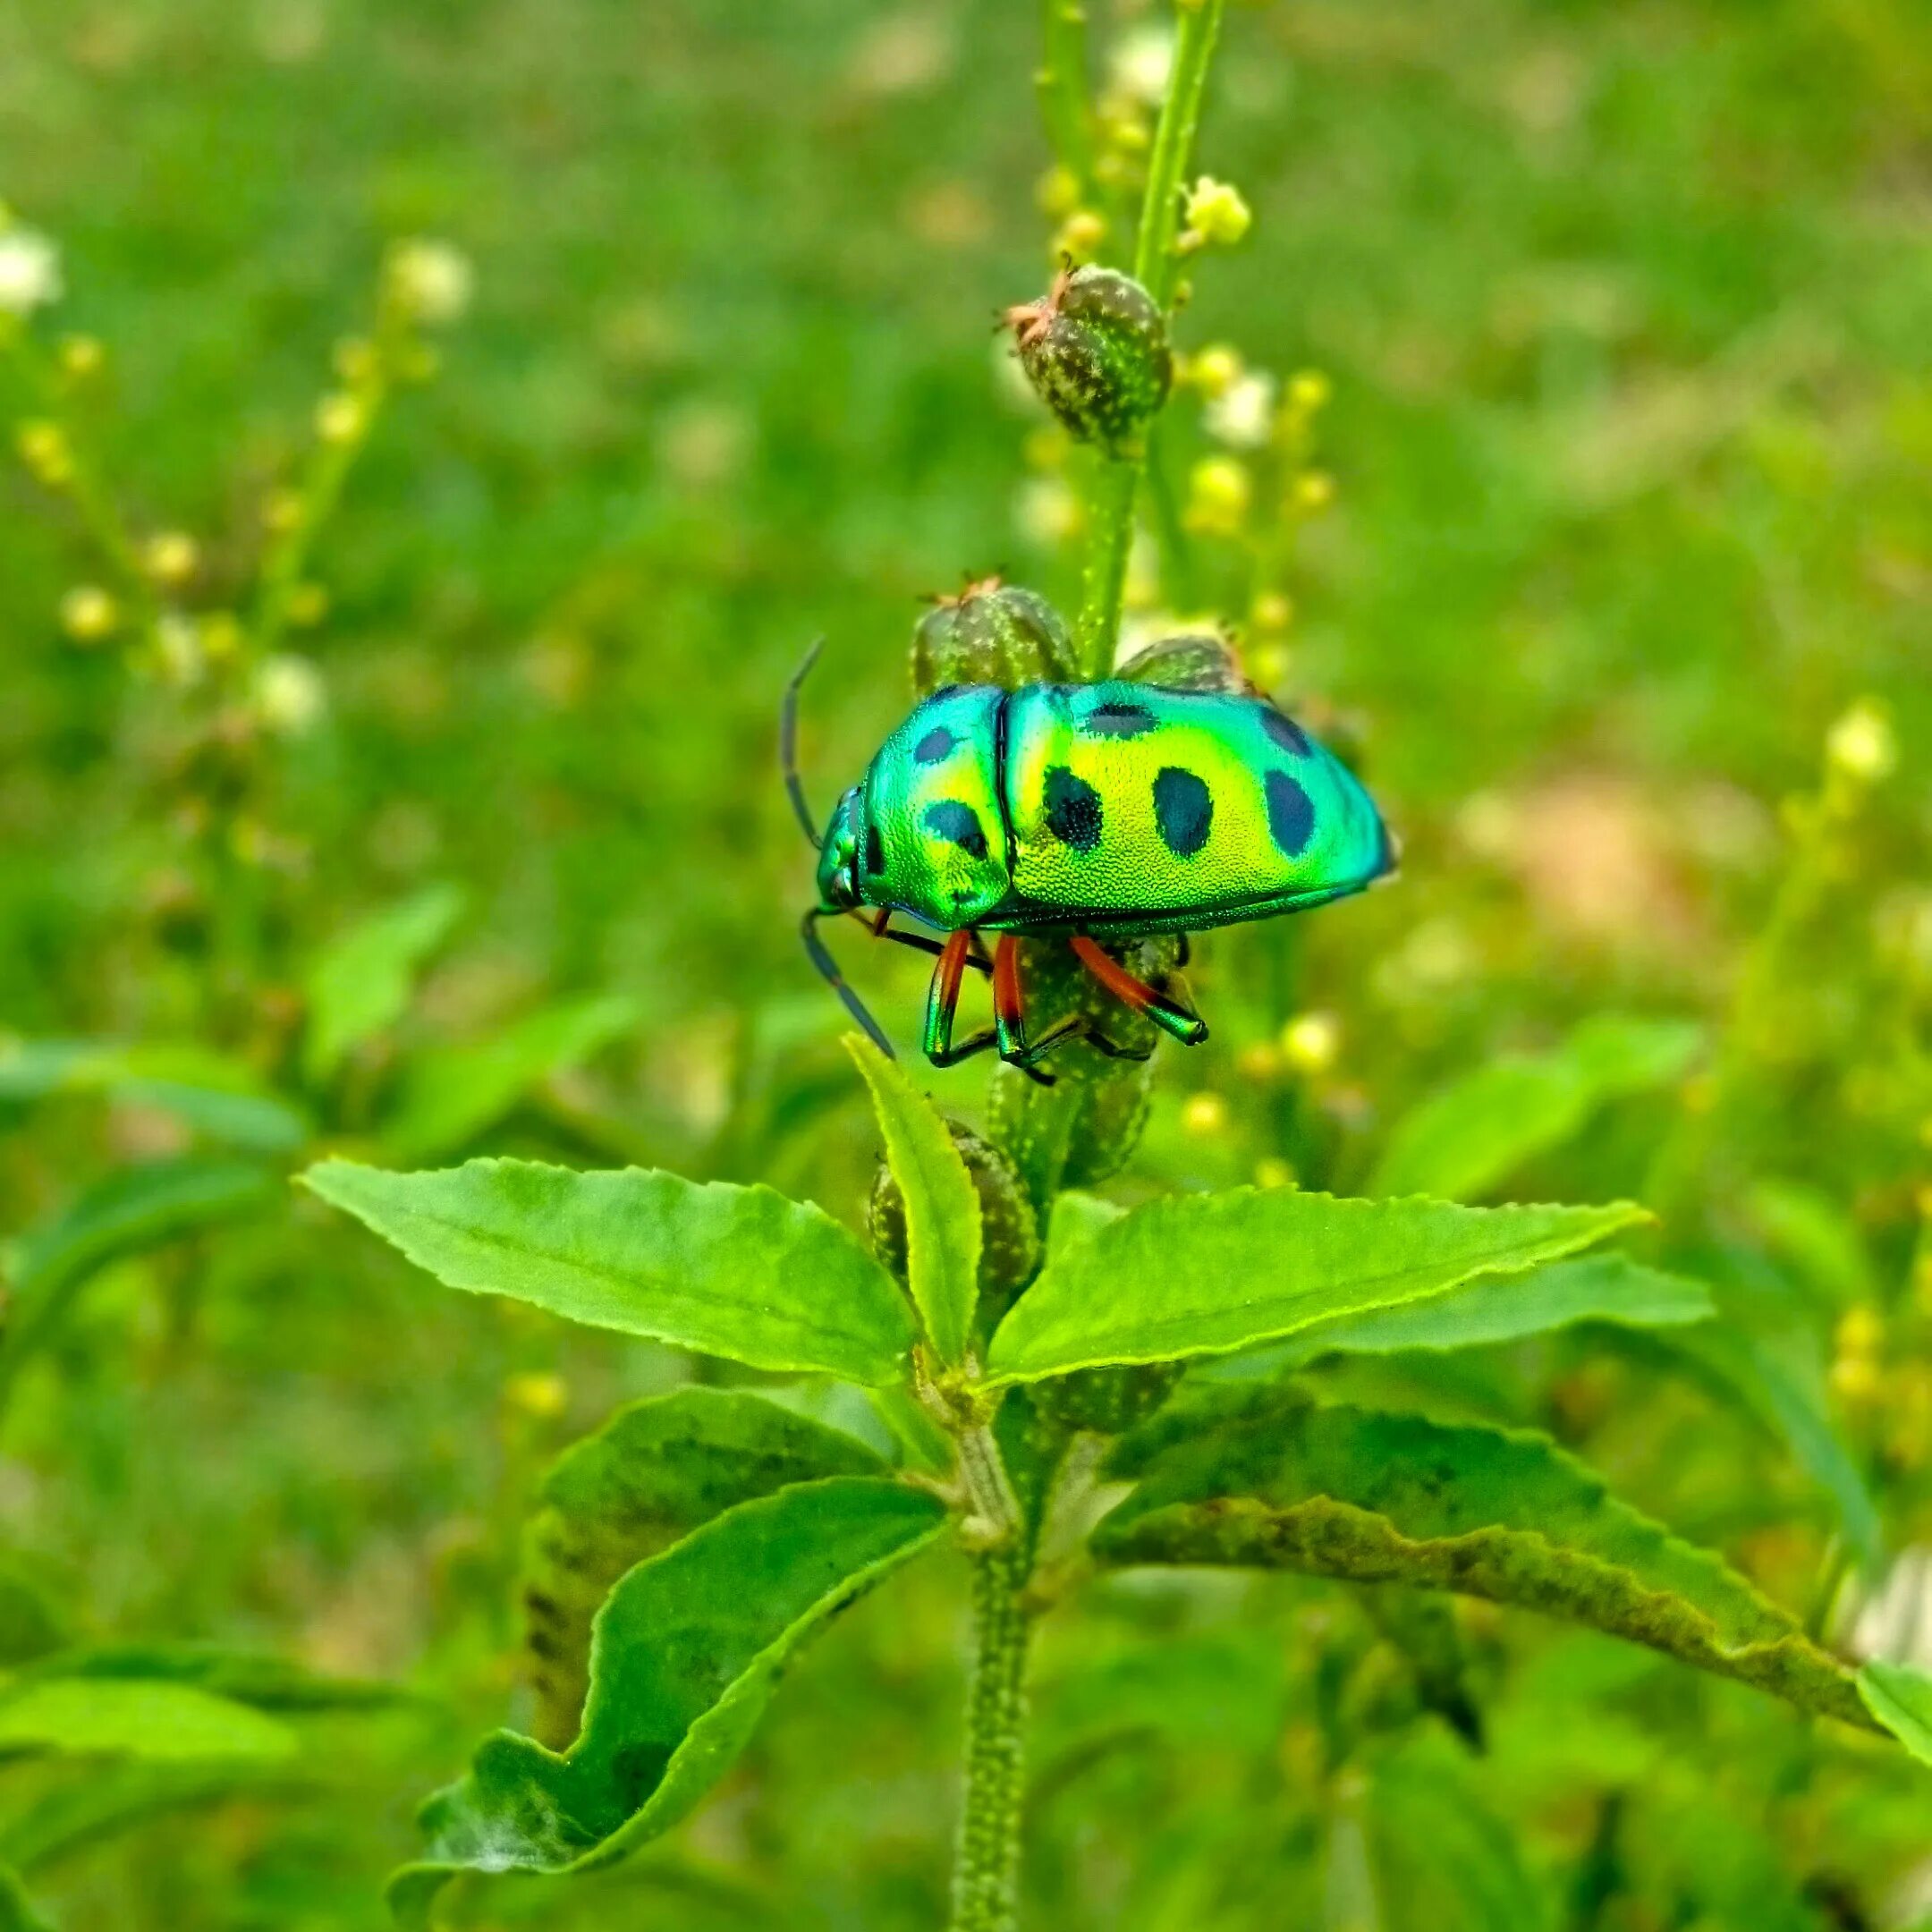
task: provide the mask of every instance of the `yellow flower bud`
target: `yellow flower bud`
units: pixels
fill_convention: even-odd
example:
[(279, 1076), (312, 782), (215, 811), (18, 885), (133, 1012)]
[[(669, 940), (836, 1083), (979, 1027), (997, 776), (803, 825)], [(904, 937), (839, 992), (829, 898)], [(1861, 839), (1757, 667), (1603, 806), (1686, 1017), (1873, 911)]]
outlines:
[(1884, 1338), (1884, 1323), (1878, 1312), (1868, 1305), (1860, 1304), (1849, 1309), (1839, 1320), (1835, 1334), (1836, 1352), (1842, 1355), (1871, 1355), (1877, 1352)]
[(1212, 456), (1199, 461), (1191, 471), (1189, 501), (1184, 520), (1191, 530), (1205, 534), (1238, 535), (1252, 500), (1252, 477), (1246, 465), (1232, 456)]
[(1266, 1157), (1258, 1162), (1254, 1173), (1254, 1185), (1265, 1189), (1293, 1188), (1298, 1185), (1298, 1174), (1292, 1163), (1277, 1157)]
[(1077, 208), (1063, 221), (1054, 237), (1051, 252), (1055, 260), (1068, 256), (1078, 263), (1090, 260), (1106, 235), (1107, 225), (1104, 216), (1090, 208)]
[(1326, 471), (1309, 470), (1301, 473), (1294, 479), (1290, 494), (1291, 508), (1299, 514), (1312, 515), (1326, 508), (1333, 501), (1335, 492), (1334, 479)]
[(72, 480), (73, 471), (72, 453), (64, 432), (57, 422), (37, 419), (22, 422), (16, 430), (15, 444), (21, 459), (35, 479), (48, 489), (58, 489)]
[(88, 585), (72, 588), (62, 598), (59, 609), (61, 624), (69, 637), (78, 643), (95, 643), (112, 634), (120, 622), (119, 609), (112, 595), (97, 586)]
[(199, 627), (201, 649), (209, 664), (231, 663), (240, 653), (243, 641), (242, 626), (233, 612), (219, 610), (203, 614)]
[(1063, 219), (1078, 207), (1080, 196), (1080, 179), (1069, 169), (1060, 165), (1045, 172), (1036, 187), (1036, 200), (1041, 211), (1055, 220)]
[(331, 360), (337, 374), (346, 384), (356, 385), (365, 381), (375, 373), (377, 364), (377, 352), (372, 343), (363, 338), (347, 337), (335, 343)]
[(561, 1376), (553, 1373), (526, 1372), (509, 1376), (504, 1385), (504, 1395), (507, 1407), (536, 1420), (553, 1420), (566, 1412), (569, 1398), (568, 1385)]
[(329, 595), (323, 586), (313, 582), (302, 582), (292, 586), (287, 592), (284, 605), (284, 614), (291, 624), (300, 627), (309, 627), (322, 621), (329, 607)]
[(76, 334), (61, 337), (55, 352), (61, 372), (72, 381), (86, 380), (99, 372), (105, 362), (105, 350), (98, 338), (87, 335)]
[(1258, 1083), (1273, 1080), (1280, 1073), (1283, 1057), (1273, 1041), (1263, 1040), (1250, 1043), (1241, 1048), (1236, 1057), (1236, 1068), (1244, 1079)]
[(1868, 698), (1858, 700), (1837, 719), (1826, 736), (1826, 763), (1832, 773), (1865, 786), (1882, 783), (1896, 767), (1898, 754), (1895, 735), (1886, 714), (1877, 701)]
[(1261, 631), (1279, 632), (1286, 631), (1293, 621), (1294, 606), (1292, 599), (1283, 592), (1272, 590), (1257, 593), (1250, 609), (1251, 622)]
[(1183, 1105), (1182, 1112), (1182, 1125), (1191, 1133), (1205, 1136), (1218, 1133), (1226, 1127), (1228, 1115), (1227, 1103), (1223, 1096), (1216, 1092), (1205, 1090), (1191, 1096)]
[(1211, 344), (1184, 360), (1177, 373), (1177, 379), (1206, 398), (1213, 399), (1225, 394), (1241, 377), (1245, 366), (1238, 350), (1227, 344)]
[(1186, 206), (1188, 233), (1195, 246), (1212, 244), (1231, 246), (1243, 240), (1252, 225), (1252, 211), (1239, 189), (1203, 174), (1188, 193)]
[(335, 392), (324, 396), (318, 404), (315, 415), (315, 432), (323, 442), (333, 444), (345, 444), (357, 440), (367, 428), (368, 414), (366, 406), (359, 397), (345, 392)]
[(191, 579), (199, 567), (199, 551), (193, 538), (185, 532), (172, 530), (157, 533), (142, 545), (140, 557), (143, 570), (157, 584), (166, 589), (179, 588)]
[(1306, 1075), (1326, 1072), (1337, 1059), (1341, 1044), (1341, 1025), (1335, 1013), (1313, 1010), (1289, 1020), (1280, 1036), (1281, 1051), (1290, 1065)]
[(1304, 418), (1313, 414), (1326, 403), (1332, 393), (1330, 378), (1320, 370), (1306, 369), (1291, 375), (1286, 388), (1286, 400), (1292, 411)]
[(300, 492), (291, 489), (282, 489), (273, 492), (264, 502), (261, 513), (263, 524), (268, 530), (280, 534), (296, 529), (302, 521), (305, 509), (304, 500)]

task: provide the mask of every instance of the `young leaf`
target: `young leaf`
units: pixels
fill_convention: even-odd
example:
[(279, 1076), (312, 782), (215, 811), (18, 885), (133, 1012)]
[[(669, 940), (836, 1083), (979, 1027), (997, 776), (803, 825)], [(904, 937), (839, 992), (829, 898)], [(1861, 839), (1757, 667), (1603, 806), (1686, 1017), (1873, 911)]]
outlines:
[(1611, 1496), (1602, 1479), (1538, 1433), (1437, 1424), (1420, 1416), (1317, 1403), (1290, 1387), (1207, 1387), (1168, 1409), (1121, 1447), (1115, 1471), (1141, 1476), (1140, 1484), (1097, 1530), (1093, 1546), (1107, 1562), (1264, 1565), (1366, 1581), (1400, 1581), (1521, 1606), (1643, 1643), (1695, 1666), (1739, 1680), (1812, 1710), (1871, 1727), (1848, 1669), (1714, 1555), (1693, 1547)]
[(623, 1577), (596, 1619), (584, 1725), (573, 1746), (560, 1756), (525, 1735), (502, 1731), (482, 1744), (465, 1779), (430, 1800), (422, 1817), (432, 1839), (428, 1860), (397, 1874), (391, 1904), (405, 1923), (426, 1926), (436, 1890), (458, 1870), (578, 1872), (608, 1862), (666, 1831), (690, 1812), (746, 1745), (785, 1661), (827, 1618), (934, 1539), (947, 1520), (944, 1505), (928, 1494), (873, 1477), (840, 1477), (791, 1487), (731, 1509)]
[(1280, 1351), (1267, 1352), (1281, 1366), (1299, 1365), (1328, 1352), (1383, 1353), (1409, 1349), (1445, 1351), (1509, 1342), (1590, 1321), (1642, 1327), (1675, 1326), (1707, 1321), (1716, 1311), (1710, 1292), (1702, 1283), (1648, 1267), (1618, 1253), (1580, 1257), (1486, 1284), (1480, 1294), (1453, 1295), (1344, 1318), (1307, 1331)]
[(163, 1681), (38, 1677), (0, 1695), (0, 1750), (52, 1750), (72, 1755), (111, 1755), (150, 1759), (276, 1758), (292, 1754), (296, 1738), (286, 1726), (255, 1708), (192, 1686)]
[(396, 1112), (381, 1130), (384, 1152), (400, 1163), (419, 1163), (458, 1149), (501, 1118), (532, 1088), (548, 1076), (579, 1064), (633, 1028), (638, 1016), (635, 1003), (623, 996), (591, 996), (538, 1010), (480, 1044), (433, 1049), (411, 1060), (405, 1071)]
[(905, 1200), (908, 1284), (931, 1347), (945, 1364), (957, 1366), (964, 1360), (972, 1338), (982, 1234), (978, 1192), (945, 1123), (895, 1061), (888, 1060), (869, 1040), (852, 1033), (844, 1041), (869, 1087), (892, 1171)]
[(1549, 1055), (1501, 1059), (1423, 1101), (1395, 1125), (1368, 1189), (1375, 1195), (1424, 1195), (1465, 1200), (1492, 1191), (1526, 1161), (1570, 1140), (1598, 1108), (1614, 1099), (1662, 1088), (1680, 1079), (1699, 1050), (1699, 1030), (1690, 1023), (1606, 1017), (1586, 1022)]
[(818, 1210), (760, 1186), (694, 1183), (668, 1173), (635, 1169), (583, 1173), (528, 1161), (479, 1158), (455, 1169), (402, 1174), (332, 1159), (301, 1177), (317, 1194), (356, 1216), (450, 1287), (508, 1296), (588, 1325), (648, 1337), (775, 1371), (818, 1370), (866, 1385), (897, 1379), (912, 1337), (912, 1321), (898, 1287), (848, 1231)]
[(1919, 1762), (1932, 1767), (1932, 1677), (1902, 1665), (1873, 1658), (1857, 1673), (1857, 1690), (1868, 1712)]
[(437, 884), (360, 922), (323, 951), (312, 965), (306, 984), (308, 1018), (303, 1053), (304, 1074), (312, 1084), (328, 1079), (352, 1048), (391, 1026), (406, 1012), (420, 967), (440, 947), (462, 910), (464, 894), (456, 886)]
[(856, 1439), (748, 1393), (693, 1386), (636, 1402), (565, 1453), (542, 1482), (541, 1506), (526, 1533), (522, 1590), (537, 1702), (534, 1732), (541, 1742), (561, 1749), (576, 1735), (586, 1693), (592, 1621), (612, 1587), (625, 1572), (731, 1507), (798, 1482), (839, 1475), (883, 1475), (880, 1459)]
[(1480, 1209), (1428, 1200), (1368, 1201), (1280, 1189), (1240, 1189), (1224, 1194), (1172, 1197), (1138, 1208), (1063, 1248), (999, 1326), (989, 1351), (989, 1368), (998, 1380), (1030, 1380), (1094, 1366), (1158, 1361), (1233, 1351), (1298, 1333), (1319, 1322), (1440, 1296), (1479, 1276), (1517, 1272), (1582, 1249), (1643, 1219), (1644, 1210), (1626, 1202), (1597, 1207), (1525, 1206)]

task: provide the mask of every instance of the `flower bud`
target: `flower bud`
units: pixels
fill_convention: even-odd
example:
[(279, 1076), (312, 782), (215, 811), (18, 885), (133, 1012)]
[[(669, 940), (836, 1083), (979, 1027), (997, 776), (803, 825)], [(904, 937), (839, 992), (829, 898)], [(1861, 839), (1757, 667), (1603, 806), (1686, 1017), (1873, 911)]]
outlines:
[(1013, 330), (1022, 367), (1036, 391), (1066, 428), (1079, 437), (1100, 441), (1111, 453), (1119, 453), (1164, 403), (1173, 377), (1165, 318), (1153, 298), (1138, 282), (1112, 269), (1091, 266), (1062, 271), (1044, 298), (1007, 309), (1003, 321)]
[(1065, 622), (1042, 596), (1021, 587), (1005, 585), (996, 576), (969, 583), (956, 597), (940, 598), (915, 629), (911, 657), (913, 687), (921, 695), (949, 684), (991, 684), (1009, 689), (1032, 682), (1072, 682), (1079, 676), (1072, 638)]
[[(979, 1281), (981, 1316), (989, 1324), (997, 1319), (1018, 1292), (1036, 1274), (1041, 1258), (1038, 1219), (1016, 1168), (1004, 1154), (957, 1123), (948, 1122), (950, 1134), (967, 1167), (979, 1201), (982, 1226)], [(907, 1275), (907, 1229), (902, 1192), (888, 1166), (880, 1164), (869, 1206), (869, 1228), (875, 1253), (890, 1272), (903, 1282)]]
[(1186, 208), (1187, 230), (1182, 238), (1182, 246), (1233, 245), (1244, 239), (1252, 224), (1252, 211), (1238, 188), (1203, 174), (1188, 193)]
[(68, 590), (61, 600), (59, 610), (61, 623), (67, 635), (78, 644), (97, 643), (113, 633), (120, 621), (119, 608), (111, 594), (96, 585), (80, 585)]

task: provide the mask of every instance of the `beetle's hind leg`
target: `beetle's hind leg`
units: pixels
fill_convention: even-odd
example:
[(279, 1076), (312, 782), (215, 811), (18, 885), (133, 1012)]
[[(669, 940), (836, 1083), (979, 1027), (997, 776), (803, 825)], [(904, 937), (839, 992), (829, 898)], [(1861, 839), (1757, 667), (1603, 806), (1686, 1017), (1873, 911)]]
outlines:
[(994, 955), (993, 996), (996, 1038), (1001, 1058), (1042, 1084), (1052, 1084), (1051, 1077), (1038, 1072), (1036, 1064), (1057, 1046), (1085, 1031), (1086, 1022), (1079, 1015), (1059, 1023), (1037, 1041), (1026, 1038), (1024, 1001), (1019, 972), (1020, 941), (1014, 934), (1002, 934)]
[(1075, 935), (1068, 942), (1081, 964), (1101, 987), (1132, 1011), (1142, 1014), (1182, 1045), (1198, 1045), (1208, 1038), (1208, 1029), (1198, 1013), (1133, 975), (1086, 935)]

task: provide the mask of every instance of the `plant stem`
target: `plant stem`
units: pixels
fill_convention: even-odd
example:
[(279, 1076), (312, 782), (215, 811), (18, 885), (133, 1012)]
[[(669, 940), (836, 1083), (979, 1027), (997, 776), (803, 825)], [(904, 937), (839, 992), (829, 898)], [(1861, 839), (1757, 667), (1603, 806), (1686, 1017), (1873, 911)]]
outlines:
[[(1182, 0), (1174, 70), (1155, 138), (1135, 248), (1133, 274), (1165, 309), (1173, 304), (1180, 257), (1176, 250), (1182, 193), (1201, 114), (1208, 74), (1226, 0)], [(1111, 671), (1117, 650), (1123, 587), (1133, 531), (1135, 497), (1146, 452), (1138, 450), (1103, 459), (1090, 494), (1089, 544), (1079, 633), (1082, 660), (1089, 677), (1104, 677)]]
[(1021, 1603), (1028, 1561), (1021, 1548), (1008, 1547), (982, 1553), (973, 1560), (974, 1658), (967, 1707), (964, 1799), (954, 1865), (951, 1932), (1017, 1932), (1026, 1704), (1024, 1681), (1030, 1620)]
[(1080, 201), (1088, 200), (1093, 177), (1093, 155), (1088, 97), (1086, 14), (1080, 0), (1042, 0), (1042, 59), (1035, 79), (1043, 117), (1056, 159), (1075, 181)]

